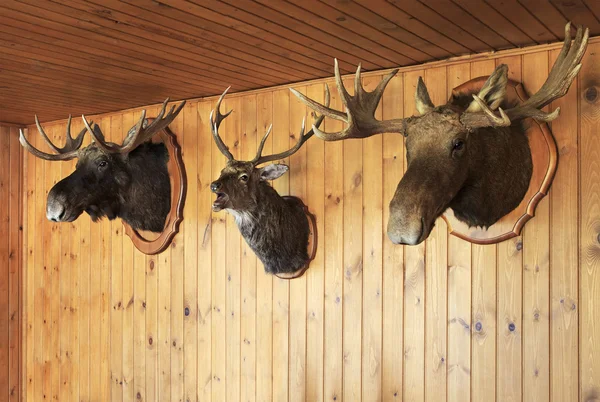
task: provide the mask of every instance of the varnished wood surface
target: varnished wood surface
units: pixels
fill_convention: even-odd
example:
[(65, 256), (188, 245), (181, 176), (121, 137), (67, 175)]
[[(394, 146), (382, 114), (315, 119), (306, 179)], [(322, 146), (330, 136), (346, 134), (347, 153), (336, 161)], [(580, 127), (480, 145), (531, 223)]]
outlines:
[(21, 200), (23, 169), (22, 151), (18, 139), (18, 128), (13, 126), (7, 126), (0, 124), (0, 401), (19, 401), (21, 381), (21, 335), (21, 284), (23, 280), (22, 275), (22, 204)]
[(554, 42), (563, 39), (563, 28), (567, 20), (588, 26), (592, 35), (600, 34), (600, 8), (595, 0), (505, 0), (492, 2), (483, 0), (358, 0), (348, 1), (326, 0), (201, 0), (126, 0), (51, 0), (5, 0), (0, 5), (0, 79), (1, 83), (0, 121), (32, 124), (34, 112), (45, 122), (66, 118), (70, 114), (77, 115), (110, 112), (161, 102), (168, 96), (173, 100), (197, 98), (220, 94), (222, 81), (232, 85), (234, 92), (330, 76), (332, 57), (337, 57), (343, 72), (350, 73), (359, 62), (367, 70), (412, 65), (466, 54)]
[[(392, 134), (362, 140), (328, 143), (312, 139), (290, 160), (290, 172), (272, 183), (280, 194), (300, 196), (316, 216), (320, 246), (308, 272), (291, 282), (266, 275), (229, 215), (209, 210), (214, 197), (207, 188), (226, 162), (212, 142), (207, 119), (214, 103), (211, 99), (187, 105), (172, 127), (182, 147), (189, 185), (181, 230), (165, 253), (146, 257), (133, 248), (119, 221), (92, 223), (86, 215), (71, 224), (53, 224), (45, 219), (46, 194), (54, 182), (71, 171), (74, 163), (42, 162), (25, 153), (23, 169), (24, 247), (23, 291), (24, 295), (23, 371), (26, 400), (99, 401), (383, 400), (388, 401), (591, 401), (599, 395), (600, 247), (599, 88), (595, 58), (600, 46), (596, 41), (588, 47), (581, 73), (566, 97), (554, 103), (563, 110), (555, 125), (560, 161), (554, 185), (521, 235), (497, 245), (473, 245), (447, 234), (443, 220), (423, 246), (396, 247), (386, 238), (387, 206), (405, 169), (403, 138)], [(558, 52), (554, 50), (501, 54), (494, 58), (423, 67), (401, 73), (390, 82), (377, 117), (389, 118), (412, 114), (416, 77), (423, 75), (435, 102), (444, 101), (457, 84), (491, 72), (496, 64), (508, 63), (511, 79), (522, 81), (527, 91), (538, 89)], [(257, 140), (272, 121), (274, 127), (265, 152), (282, 150), (294, 142), (303, 117), (311, 117), (286, 88), (226, 98), (223, 108), (236, 110), (223, 125), (223, 134), (234, 155), (253, 155)], [(139, 118), (139, 109), (95, 118), (109, 139), (120, 141), (128, 126)], [(313, 97), (323, 96), (323, 82), (296, 86)], [(63, 141), (65, 123), (48, 124), (48, 133)], [(364, 76), (366, 88), (378, 83), (379, 75)], [(325, 130), (337, 130), (341, 123), (325, 119)], [(332, 105), (340, 107), (338, 95), (332, 90)], [(38, 136), (31, 136), (36, 146), (44, 147)]]

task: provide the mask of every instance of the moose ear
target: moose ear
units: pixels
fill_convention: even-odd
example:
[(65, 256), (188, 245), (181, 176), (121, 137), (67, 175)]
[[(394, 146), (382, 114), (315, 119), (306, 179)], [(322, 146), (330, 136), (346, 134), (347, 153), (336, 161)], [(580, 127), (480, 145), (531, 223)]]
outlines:
[(283, 164), (270, 164), (265, 166), (260, 169), (260, 176), (261, 180), (274, 180), (280, 177), (288, 171), (289, 167)]
[(429, 112), (434, 109), (434, 105), (431, 100), (426, 87), (421, 77), (419, 76), (415, 96), (416, 108), (419, 114), (423, 115)]
[[(502, 103), (506, 97), (506, 89), (508, 81), (508, 68), (506, 64), (502, 64), (497, 66), (492, 75), (488, 78), (479, 92), (478, 97), (484, 101), (489, 106), (490, 110), (496, 110)], [(483, 110), (477, 101), (472, 101), (468, 108), (467, 107), (466, 112), (479, 112)]]

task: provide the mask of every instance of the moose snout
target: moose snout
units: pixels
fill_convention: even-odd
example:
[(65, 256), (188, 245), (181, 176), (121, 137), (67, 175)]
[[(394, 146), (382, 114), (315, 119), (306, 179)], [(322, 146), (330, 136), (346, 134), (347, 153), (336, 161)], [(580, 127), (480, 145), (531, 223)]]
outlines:
[(210, 188), (212, 192), (216, 192), (221, 189), (222, 185), (220, 182), (216, 181), (215, 181), (211, 183)]
[(49, 200), (47, 207), (47, 219), (54, 222), (60, 222), (64, 218), (66, 209), (63, 204), (54, 200)]
[(412, 225), (409, 225), (398, 227), (390, 221), (388, 224), (388, 236), (391, 241), (395, 244), (402, 245), (417, 245), (422, 241), (423, 235), (425, 228), (424, 220), (422, 217), (419, 221)]

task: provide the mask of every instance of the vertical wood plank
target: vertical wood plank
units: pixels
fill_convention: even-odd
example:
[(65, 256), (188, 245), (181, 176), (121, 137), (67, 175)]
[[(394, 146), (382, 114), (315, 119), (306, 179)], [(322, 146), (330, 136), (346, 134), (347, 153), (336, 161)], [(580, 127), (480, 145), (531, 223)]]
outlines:
[[(363, 221), (362, 217), (363, 201), (363, 140), (343, 141), (344, 151), (344, 247), (343, 318), (343, 357), (344, 361), (343, 384), (343, 400), (359, 400), (362, 396), (362, 324), (363, 254)], [(345, 80), (344, 84), (350, 93), (353, 94), (353, 84), (351, 80)]]
[[(256, 277), (256, 340), (255, 344), (256, 350), (256, 400), (260, 402), (267, 402), (273, 400), (273, 360), (274, 356), (273, 351), (273, 276), (265, 273), (262, 262), (257, 260)], [(273, 94), (268, 92), (257, 94), (257, 133), (266, 133), (273, 120)], [(265, 143), (264, 154), (272, 154), (273, 142), (271, 135)]]
[(8, 261), (9, 265), (8, 290), (9, 295), (8, 302), (8, 337), (9, 359), (8, 400), (12, 402), (23, 400), (21, 393), (22, 375), (22, 362), (26, 360), (24, 356), (25, 348), (22, 343), (22, 325), (23, 321), (21, 304), (22, 302), (21, 291), (25, 277), (22, 273), (22, 227), (23, 221), (21, 197), (23, 176), (21, 147), (18, 138), (18, 129), (13, 126), (8, 134), (9, 140), (9, 155), (10, 160), (8, 174), (10, 178), (8, 208), (9, 213), (8, 222), (9, 226), (8, 243)]
[[(110, 351), (111, 360), (110, 362), (111, 384), (111, 400), (118, 402), (123, 400), (123, 307), (123, 235), (123, 227), (120, 219), (116, 219), (110, 222), (111, 234), (109, 242), (111, 255), (110, 264)], [(122, 143), (123, 129), (122, 115), (113, 115), (110, 120), (111, 128), (112, 142), (118, 143)]]
[(170, 247), (157, 256), (158, 262), (158, 331), (158, 395), (159, 401), (170, 400), (173, 382), (171, 372), (172, 337), (171, 332), (172, 308), (172, 287), (171, 280), (172, 276), (171, 257), (171, 249)]
[[(535, 212), (535, 217), (524, 227), (523, 236), (524, 247), (523, 256), (523, 399), (530, 401), (546, 401), (550, 399), (549, 391), (550, 363), (549, 317), (550, 257), (549, 211), (550, 207), (549, 197), (544, 197), (538, 205)], [(523, 84), (532, 95), (543, 85), (548, 73), (548, 51), (523, 55)]]
[(9, 220), (10, 216), (9, 201), (9, 194), (10, 178), (9, 173), (10, 165), (10, 128), (6, 127), (0, 127), (0, 155), (2, 155), (0, 162), (0, 205), (3, 205), (0, 209), (0, 346), (0, 392), (1, 397), (8, 399), (10, 374), (9, 367), (9, 362), (10, 356), (8, 347), (9, 343), (9, 260)]
[[(226, 401), (226, 341), (226, 279), (227, 275), (225, 271), (227, 248), (226, 239), (227, 234), (226, 227), (226, 212), (211, 214), (212, 226), (211, 252), (212, 256), (211, 265), (212, 311), (211, 316), (212, 332), (211, 336), (212, 342), (212, 372), (211, 389), (213, 401)], [(212, 169), (212, 176), (210, 180), (214, 180), (218, 178), (221, 171), (225, 166), (227, 160), (212, 141), (211, 147)], [(226, 114), (231, 108), (227, 106), (227, 98), (221, 106), (221, 111)], [(222, 126), (224, 129), (229, 122), (225, 121)], [(234, 144), (228, 143), (229, 148)], [(234, 115), (228, 118), (233, 119)]]
[[(61, 317), (60, 282), (62, 271), (61, 267), (62, 259), (61, 251), (62, 249), (61, 238), (63, 230), (62, 223), (53, 223), (49, 225), (49, 231), (51, 238), (47, 240), (48, 251), (45, 255), (49, 274), (49, 284), (48, 288), (50, 296), (49, 299), (48, 332), (49, 335), (46, 353), (47, 359), (47, 373), (49, 382), (46, 395), (58, 401), (60, 392), (60, 358)], [(53, 186), (61, 180), (61, 165), (54, 162), (47, 162), (46, 167), (49, 174), (46, 176), (47, 186), (47, 194)], [(52, 140), (55, 144), (64, 143), (65, 123), (53, 126), (51, 130)]]
[[(578, 141), (578, 85), (581, 78), (577, 78), (565, 96), (553, 102), (551, 106), (551, 110), (561, 109), (559, 118), (552, 122), (552, 133), (556, 141), (559, 152), (559, 165), (550, 192), (550, 341), (550, 395), (555, 400), (578, 400), (578, 363), (578, 316), (579, 312), (578, 293), (578, 190), (579, 186), (578, 161), (579, 150)], [(553, 65), (560, 50), (549, 51), (549, 66)]]
[[(59, 299), (60, 316), (59, 363), (59, 400), (69, 402), (71, 394), (70, 390), (72, 386), (73, 368), (71, 360), (73, 356), (73, 339), (71, 339), (72, 331), (74, 324), (73, 320), (75, 311), (72, 306), (71, 294), (74, 289), (72, 284), (73, 266), (70, 255), (74, 255), (71, 250), (71, 239), (73, 223), (61, 223), (61, 237), (60, 235), (61, 249), (60, 278), (58, 299)], [(55, 168), (59, 168), (60, 176), (59, 180), (70, 175), (73, 170), (74, 165), (74, 161), (68, 161), (59, 164), (55, 164)], [(65, 140), (65, 136), (61, 135), (58, 144), (63, 144)]]
[[(198, 358), (198, 328), (200, 316), (199, 293), (206, 291), (206, 280), (199, 289), (198, 272), (204, 267), (205, 279), (210, 275), (210, 270), (205, 267), (211, 265), (205, 261), (199, 267), (198, 260), (198, 227), (203, 222), (199, 220), (198, 200), (201, 196), (199, 192), (199, 185), (207, 185), (200, 181), (198, 167), (200, 163), (198, 156), (198, 140), (199, 134), (198, 125), (200, 117), (198, 104), (189, 102), (185, 105), (183, 111), (183, 131), (176, 133), (178, 141), (182, 149), (182, 155), (185, 165), (187, 180), (187, 190), (185, 212), (185, 218), (182, 223), (183, 235), (183, 261), (177, 267), (174, 262), (173, 268), (183, 270), (183, 359), (184, 369), (182, 381), (183, 385), (183, 401), (196, 401), (198, 393)], [(204, 217), (211, 212), (208, 208), (204, 211)], [(210, 174), (210, 158), (208, 158), (208, 174)], [(200, 382), (206, 382), (206, 378), (202, 378)]]
[[(198, 180), (197, 211), (198, 221), (192, 223), (195, 228), (188, 228), (193, 234), (196, 230), (197, 254), (197, 286), (193, 284), (185, 286), (195, 286), (197, 294), (197, 313), (191, 305), (192, 316), (197, 315), (197, 385), (196, 396), (198, 400), (210, 400), (212, 392), (212, 344), (216, 341), (212, 337), (212, 322), (214, 310), (212, 306), (212, 284), (215, 283), (211, 280), (212, 270), (212, 226), (211, 208), (213, 195), (210, 191), (210, 183), (219, 170), (215, 170), (212, 161), (214, 151), (209, 119), (211, 108), (211, 101), (204, 101), (197, 104), (197, 151), (198, 169), (196, 173)], [(186, 247), (186, 262), (188, 253), (196, 249), (192, 247)], [(186, 145), (190, 136), (186, 135)], [(190, 140), (190, 146), (193, 146), (193, 140)], [(186, 235), (190, 236), (190, 231), (186, 231)]]
[[(185, 226), (180, 225), (179, 233), (174, 237), (169, 247), (170, 251), (170, 259), (171, 273), (170, 277), (171, 287), (171, 304), (170, 317), (171, 337), (170, 341), (171, 353), (171, 391), (170, 400), (173, 402), (184, 402), (184, 289), (185, 267), (184, 263), (185, 233)], [(185, 113), (183, 110), (171, 124), (170, 127), (176, 135), (180, 146), (183, 147), (185, 142), (184, 138), (185, 132)]]
[[(364, 275), (363, 279), (362, 312), (363, 316), (362, 341), (362, 401), (379, 401), (382, 397), (381, 389), (382, 379), (382, 305), (383, 253), (382, 249), (383, 239), (382, 229), (383, 225), (383, 167), (382, 163), (383, 147), (382, 136), (378, 135), (368, 138), (363, 141), (363, 192), (362, 208), (363, 222), (363, 243), (362, 247)], [(371, 91), (375, 89), (381, 80), (382, 76), (374, 76), (363, 79), (363, 85), (366, 91)], [(380, 104), (374, 116), (378, 119), (382, 119), (382, 107)]]
[[(320, 243), (325, 257), (325, 276), (324, 319), (325, 323), (324, 344), (324, 400), (331, 401), (341, 400), (343, 396), (343, 300), (344, 256), (343, 252), (344, 242), (343, 222), (344, 216), (344, 174), (343, 141), (329, 142), (324, 143), (325, 173), (324, 237), (326, 241)], [(342, 103), (333, 83), (329, 82), (331, 97), (330, 103), (331, 107), (341, 111)], [(339, 120), (326, 119), (323, 123), (323, 129), (329, 132), (335, 132), (342, 130), (342, 124)]]
[[(454, 236), (448, 236), (448, 357), (448, 401), (458, 402), (463, 401), (470, 401), (471, 397), (471, 282), (471, 244)], [(453, 88), (471, 79), (471, 67), (469, 62), (447, 67), (447, 87), (446, 98), (450, 97)]]
[[(265, 275), (265, 272), (257, 272), (257, 257), (244, 239), (241, 239), (241, 322), (240, 335), (242, 340), (240, 346), (241, 360), (241, 377), (240, 400), (249, 402), (255, 400), (256, 396), (256, 308), (257, 296), (256, 292), (257, 280), (257, 275)], [(262, 131), (257, 134), (257, 96), (252, 94), (242, 97), (240, 110), (242, 139), (241, 140), (240, 159), (250, 160), (256, 155), (257, 143), (257, 135), (265, 135)]]
[(597, 103), (597, 86), (600, 78), (597, 66), (599, 62), (598, 53), (599, 46), (595, 43), (588, 46), (587, 54), (583, 60), (583, 66), (580, 73), (580, 142), (581, 146), (580, 159), (580, 219), (579, 223), (580, 271), (580, 290), (580, 330), (579, 334), (580, 350), (580, 401), (598, 399), (600, 392), (600, 360), (598, 356), (598, 345), (600, 341), (600, 332), (598, 325), (600, 317), (600, 248), (600, 142), (598, 138), (600, 131), (600, 121)]
[[(129, 236), (121, 235), (122, 241), (122, 274), (123, 278), (122, 293), (123, 312), (122, 321), (122, 376), (123, 402), (133, 402), (136, 398), (135, 369), (135, 340), (134, 317), (136, 308), (135, 281), (135, 277), (134, 246)], [(121, 136), (124, 136), (135, 123), (133, 119), (133, 112), (126, 112), (122, 114)]]
[[(447, 225), (443, 219), (438, 218), (432, 231), (426, 242), (426, 272), (425, 305), (426, 327), (425, 332), (426, 336), (425, 343), (425, 401), (438, 401), (446, 399), (447, 345), (447, 304), (448, 244)], [(435, 105), (445, 104), (447, 97), (446, 66), (426, 70), (424, 79), (432, 101)]]
[[(425, 244), (423, 243), (417, 246), (404, 247), (404, 258), (405, 276), (404, 299), (404, 371), (403, 400), (421, 402), (425, 397), (425, 324)], [(415, 114), (414, 97), (418, 77), (424, 75), (424, 70), (404, 73), (404, 116), (411, 116)], [(405, 161), (405, 172), (408, 167)]]
[[(290, 377), (289, 366), (290, 362), (289, 345), (289, 324), (290, 296), (289, 281), (273, 277), (273, 400), (282, 401), (289, 401), (288, 385)], [(290, 103), (289, 90), (284, 89), (273, 92), (273, 111), (272, 151), (276, 153), (289, 149), (290, 121)], [(281, 195), (288, 195), (290, 187), (290, 175), (286, 174), (273, 182), (274, 189)], [(289, 164), (289, 158), (278, 162)]]
[[(496, 392), (496, 297), (496, 275), (497, 245), (472, 245), (472, 252), (471, 263), (472, 267), (471, 300), (471, 313), (472, 317), (471, 326), (472, 339), (471, 344), (471, 400), (495, 400)], [(495, 67), (494, 60), (488, 60), (471, 63), (471, 78), (478, 77), (492, 74)]]
[[(522, 397), (522, 321), (522, 290), (523, 244), (522, 237), (517, 237), (498, 244), (497, 286), (498, 290), (497, 331), (497, 401), (520, 401)], [(509, 68), (509, 78), (520, 83), (522, 69), (521, 56), (511, 56), (511, 57), (496, 59), (496, 65), (503, 63), (507, 64)]]
[[(226, 241), (227, 249), (224, 272), (226, 276), (226, 300), (225, 307), (226, 327), (225, 331), (226, 337), (226, 396), (228, 401), (238, 401), (240, 397), (240, 389), (241, 383), (240, 370), (241, 356), (240, 358), (241, 336), (241, 274), (240, 267), (241, 259), (240, 255), (241, 237), (236, 223), (232, 215), (226, 213)], [(232, 115), (223, 123), (224, 140), (235, 157), (240, 157), (240, 138), (242, 119), (241, 98), (230, 98), (223, 107), (224, 111), (233, 110)]]
[[(306, 381), (307, 376), (306, 369), (306, 346), (307, 312), (306, 297), (307, 275), (290, 281), (290, 315), (289, 328), (290, 332), (289, 349), (289, 401), (304, 401), (306, 397), (307, 386)], [(306, 146), (302, 146), (295, 154), (290, 156), (290, 170), (289, 174), (290, 186), (290, 194), (306, 201), (306, 170)], [(295, 97), (288, 93), (290, 97), (290, 131), (288, 148), (297, 142), (298, 128), (306, 114), (306, 107)], [(302, 93), (306, 93), (306, 86), (296, 88)]]
[[(387, 401), (401, 400), (403, 393), (403, 364), (404, 358), (403, 347), (404, 341), (403, 322), (404, 308), (402, 300), (404, 299), (404, 247), (395, 245), (387, 238), (387, 226), (389, 219), (389, 204), (393, 197), (397, 186), (404, 172), (404, 141), (403, 136), (397, 133), (383, 135), (383, 208), (382, 232), (383, 236), (383, 302), (382, 387), (382, 400)], [(404, 106), (403, 76), (399, 75), (394, 77), (389, 83), (382, 99), (382, 119), (403, 118)]]
[[(321, 239), (325, 239), (324, 234), (324, 194), (325, 178), (324, 141), (312, 137), (304, 146), (306, 150), (307, 166), (306, 175), (309, 182), (306, 189), (306, 204), (311, 212), (315, 215), (317, 223), (316, 230), (316, 235), (318, 246), (317, 253), (306, 274), (307, 290), (307, 319), (306, 360), (306, 400), (319, 401), (324, 400), (323, 391), (324, 372), (323, 374), (324, 350), (324, 256)], [(316, 84), (307, 86), (307, 96), (320, 102), (324, 101), (324, 84)], [(305, 121), (309, 123), (313, 121), (309, 111)], [(311, 125), (307, 124), (307, 129)]]
[[(100, 281), (101, 293), (101, 332), (100, 347), (101, 351), (100, 362), (100, 391), (99, 395), (102, 400), (107, 400), (111, 398), (111, 312), (112, 308), (111, 301), (111, 260), (112, 256), (111, 243), (112, 234), (110, 222), (105, 219), (99, 222), (101, 229), (101, 267)], [(111, 125), (111, 116), (101, 118), (101, 127), (108, 141), (118, 141), (115, 133), (113, 133)]]

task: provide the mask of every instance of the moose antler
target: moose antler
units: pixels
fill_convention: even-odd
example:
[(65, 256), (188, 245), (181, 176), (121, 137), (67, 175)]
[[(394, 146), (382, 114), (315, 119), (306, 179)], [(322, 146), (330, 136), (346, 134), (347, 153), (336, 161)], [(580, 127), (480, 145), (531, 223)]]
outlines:
[[(297, 143), (293, 147), (286, 151), (279, 153), (270, 155), (262, 156), (265, 143), (272, 130), (272, 123), (268, 128), (266, 133), (259, 144), (256, 156), (250, 161), (254, 166), (271, 161), (285, 158), (297, 152), (306, 141), (311, 138), (324, 119), (325, 115), (317, 116), (313, 111), (313, 115), (316, 119), (312, 129), (305, 135), (305, 118), (303, 120)], [(232, 113), (233, 109), (223, 115), (220, 111), (220, 106), (223, 99), (230, 88), (229, 86), (223, 93), (219, 99), (214, 110), (211, 112), (210, 117), (213, 137), (218, 148), (230, 161), (235, 160), (233, 156), (221, 138), (218, 132), (218, 128), (224, 119)], [(329, 107), (330, 97), (330, 93), (328, 87), (326, 87), (325, 98), (325, 107)]]
[(467, 111), (461, 115), (461, 123), (470, 128), (509, 126), (514, 121), (525, 118), (532, 118), (539, 121), (551, 121), (559, 116), (560, 107), (550, 113), (540, 110), (553, 101), (565, 95), (581, 67), (581, 61), (585, 52), (589, 36), (589, 28), (584, 30), (581, 26), (577, 28), (576, 38), (572, 43), (570, 31), (571, 26), (568, 22), (565, 27), (565, 39), (561, 50), (551, 70), (547, 79), (538, 92), (533, 95), (523, 103), (505, 111), (499, 108), (500, 117), (496, 115), (487, 104), (476, 95), (472, 96), (479, 105), (482, 111), (473, 113)]
[(347, 123), (347, 127), (341, 131), (330, 133), (319, 130), (317, 126), (313, 125), (313, 130), (316, 136), (327, 141), (334, 141), (349, 138), (365, 138), (377, 134), (389, 132), (403, 133), (405, 129), (405, 119), (395, 119), (379, 121), (375, 118), (375, 112), (385, 89), (390, 80), (394, 77), (398, 70), (394, 70), (384, 77), (373, 92), (367, 92), (361, 85), (361, 66), (359, 65), (356, 72), (354, 85), (356, 93), (352, 96), (348, 93), (342, 81), (337, 60), (335, 58), (335, 75), (337, 88), (347, 113), (338, 111), (311, 99), (292, 88), (289, 89), (304, 103), (311, 108), (325, 116)]
[[(20, 135), (19, 139), (22, 146), (36, 157), (46, 160), (53, 161), (64, 161), (73, 159), (79, 157), (79, 150), (83, 142), (84, 137), (88, 129), (84, 128), (74, 139), (71, 135), (71, 115), (69, 115), (66, 131), (65, 147), (60, 148), (53, 144), (43, 129), (36, 114), (35, 120), (38, 131), (46, 143), (57, 154), (51, 154), (40, 151), (31, 145), (26, 139), (22, 129), (20, 131)], [(97, 124), (93, 127), (96, 128)]]
[(187, 101), (182, 101), (176, 109), (174, 104), (165, 116), (166, 107), (170, 98), (166, 98), (158, 115), (149, 125), (146, 125), (146, 110), (142, 111), (141, 116), (138, 122), (127, 135), (121, 146), (107, 143), (100, 131), (92, 130), (84, 115), (81, 115), (85, 126), (92, 136), (97, 146), (103, 151), (109, 153), (114, 153), (127, 154), (168, 126), (177, 116)]

